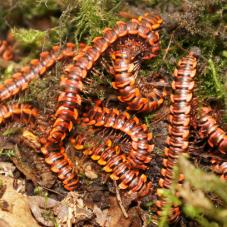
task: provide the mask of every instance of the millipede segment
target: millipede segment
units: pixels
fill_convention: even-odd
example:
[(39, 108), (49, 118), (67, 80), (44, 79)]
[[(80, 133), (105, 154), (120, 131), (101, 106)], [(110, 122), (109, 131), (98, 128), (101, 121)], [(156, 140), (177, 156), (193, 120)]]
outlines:
[(12, 46), (11, 45), (7, 40), (0, 40), (0, 57), (6, 61), (8, 61), (12, 59), (14, 55)]
[(130, 162), (133, 167), (143, 169), (147, 169), (146, 163), (147, 164), (152, 160), (151, 153), (154, 147), (154, 144), (152, 144), (152, 133), (149, 133), (146, 125), (140, 123), (138, 117), (131, 117), (127, 112), (121, 113), (119, 110), (115, 109), (102, 108), (96, 105), (93, 109), (90, 109), (88, 113), (84, 113), (82, 117), (82, 122), (88, 125), (93, 125), (97, 127), (101, 127), (112, 128), (121, 131), (126, 134), (131, 138), (132, 142), (132, 150), (128, 153), (128, 158)]
[(50, 151), (47, 153), (43, 153), (45, 158), (45, 162), (50, 165), (52, 171), (57, 174), (58, 178), (63, 181), (64, 187), (66, 190), (71, 191), (75, 190), (76, 189), (78, 185), (77, 185), (79, 180), (73, 163), (71, 161), (67, 156), (63, 147), (61, 145), (61, 147), (57, 149), (61, 151), (59, 152)]
[(152, 189), (152, 183), (147, 181), (147, 176), (143, 174), (139, 174), (139, 171), (132, 169), (130, 164), (125, 154), (122, 154), (119, 146), (114, 146), (111, 140), (107, 139), (101, 142), (96, 141), (90, 145), (90, 140), (89, 143), (83, 135), (78, 135), (76, 139), (77, 142), (73, 141), (74, 147), (78, 150), (83, 150), (84, 155), (89, 155), (93, 160), (97, 161), (99, 165), (103, 166), (103, 170), (108, 173), (110, 173), (110, 177), (111, 179), (119, 182), (119, 189), (128, 189), (130, 193), (138, 193), (138, 196), (142, 197), (148, 194)]
[(0, 125), (3, 124), (8, 120), (12, 118), (16, 117), (22, 120), (25, 120), (33, 118), (35, 119), (38, 115), (38, 110), (30, 105), (26, 104), (22, 104), (14, 103), (15, 104), (1, 105), (0, 106)]
[(6, 80), (1, 84), (0, 85), (0, 102), (1, 102), (8, 99), (22, 91), (26, 89), (31, 81), (40, 76), (44, 75), (57, 61), (61, 61), (68, 58), (72, 58), (75, 54), (75, 45), (72, 43), (67, 43), (65, 48), (60, 48), (60, 46), (54, 46), (50, 52), (46, 51), (41, 53), (40, 55), (40, 59), (32, 59), (29, 66), (22, 67), (20, 71), (13, 74), (12, 78)]
[(222, 180), (227, 180), (227, 161), (218, 160), (216, 159), (212, 159), (211, 161), (212, 165), (211, 170), (212, 168), (212, 171), (218, 174)]
[[(121, 95), (117, 97), (120, 101), (127, 104), (127, 110), (133, 110), (139, 112), (150, 112), (156, 110), (164, 101), (164, 97), (168, 94), (164, 88), (162, 91), (155, 89), (151, 92), (150, 92), (148, 96), (144, 96), (139, 88), (136, 84), (135, 74), (132, 70), (133, 62), (133, 58), (131, 58), (130, 53), (126, 50), (122, 49), (114, 52), (112, 59), (113, 59), (113, 67), (115, 80), (112, 84), (113, 88), (115, 88)], [(166, 81), (160, 80), (161, 83)]]
[[(159, 180), (159, 186), (163, 188), (169, 188), (172, 182), (173, 167), (176, 163), (179, 155), (188, 152), (189, 140), (188, 142), (189, 134), (191, 105), (193, 94), (194, 84), (194, 78), (196, 74), (196, 70), (197, 60), (194, 52), (190, 52), (188, 56), (182, 58), (178, 63), (178, 65), (173, 74), (174, 78), (172, 85), (173, 94), (171, 96), (171, 101), (168, 132), (168, 135), (166, 143), (167, 145), (164, 152), (166, 158), (164, 158), (163, 163), (164, 168), (161, 171), (161, 175), (164, 177)], [(170, 221), (176, 221), (179, 216), (180, 212), (178, 207), (174, 207), (170, 216)], [(157, 201), (157, 205), (160, 209), (166, 203), (163, 199), (162, 201)], [(182, 181), (184, 177), (181, 173), (179, 181)], [(160, 210), (158, 213), (160, 214)]]
[(209, 145), (212, 147), (217, 147), (220, 152), (224, 154), (227, 154), (227, 136), (225, 131), (221, 129), (217, 122), (212, 116), (211, 114), (212, 112), (211, 108), (207, 107), (202, 107), (201, 111), (198, 115), (198, 120), (197, 118), (199, 130), (199, 134), (202, 139), (207, 138), (208, 140)]

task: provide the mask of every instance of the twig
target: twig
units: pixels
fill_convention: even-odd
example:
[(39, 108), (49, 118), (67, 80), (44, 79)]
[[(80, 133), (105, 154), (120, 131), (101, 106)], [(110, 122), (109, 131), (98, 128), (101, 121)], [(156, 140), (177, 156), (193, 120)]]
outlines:
[(167, 50), (166, 48), (165, 53), (162, 60), (166, 60), (165, 59), (169, 51), (171, 43), (172, 43), (172, 41), (174, 33), (172, 33), (170, 39), (169, 44), (168, 42)]
[(48, 191), (52, 192), (61, 196), (67, 195), (65, 194), (63, 194), (56, 191), (52, 189), (50, 189), (46, 187), (39, 184), (38, 184), (40, 187)]
[(125, 217), (126, 218), (128, 218), (128, 215), (122, 203), (121, 196), (120, 195), (116, 181), (114, 181), (114, 185), (116, 190), (116, 197), (119, 205), (121, 209), (123, 214)]

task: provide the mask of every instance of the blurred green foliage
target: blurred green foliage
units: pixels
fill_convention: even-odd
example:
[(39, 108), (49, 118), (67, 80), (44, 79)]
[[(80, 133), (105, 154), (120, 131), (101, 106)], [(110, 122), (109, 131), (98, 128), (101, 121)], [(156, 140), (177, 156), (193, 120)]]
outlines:
[(33, 29), (16, 28), (12, 28), (11, 30), (13, 37), (23, 46), (32, 48), (31, 47), (35, 48), (34, 47), (34, 46), (39, 48), (42, 46), (44, 39), (47, 34), (47, 32)]
[[(196, 167), (188, 161), (186, 157), (184, 155), (180, 156), (177, 164), (174, 169), (173, 174), (173, 182), (169, 190), (163, 189), (163, 195), (165, 198), (166, 204), (163, 208), (162, 215), (160, 219), (159, 226), (160, 227), (168, 226), (168, 217), (172, 205), (175, 204), (181, 205), (182, 209), (186, 216), (198, 222), (202, 226), (206, 227), (217, 226), (217, 227), (226, 226), (227, 220), (227, 182), (223, 181), (212, 173), (207, 173)], [(184, 174), (185, 178), (184, 183), (181, 185), (177, 184), (177, 179), (179, 179), (179, 174), (180, 172)], [(217, 197), (218, 197), (221, 207), (217, 207), (211, 199)], [(176, 196), (176, 190), (178, 195), (181, 199), (179, 200)]]

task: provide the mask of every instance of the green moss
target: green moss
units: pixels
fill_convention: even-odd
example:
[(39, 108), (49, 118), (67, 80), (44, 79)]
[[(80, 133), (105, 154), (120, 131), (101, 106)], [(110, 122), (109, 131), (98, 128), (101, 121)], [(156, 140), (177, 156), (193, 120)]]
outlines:
[(25, 20), (29, 20), (33, 18), (34, 17), (40, 17), (45, 15), (49, 13), (60, 9), (60, 4), (62, 4), (67, 1), (62, 1), (50, 0), (40, 0), (36, 1), (32, 0), (17, 0), (15, 6), (14, 4), (14, 8), (11, 13), (16, 13), (15, 11), (19, 11), (18, 13), (22, 13), (23, 15), (23, 19)]
[(20, 127), (9, 127), (11, 128), (7, 128), (2, 134), (4, 136), (9, 136), (17, 134), (22, 132), (22, 128)]
[(104, 27), (113, 26), (117, 19), (116, 15), (114, 16), (113, 14), (115, 11), (118, 5), (115, 5), (115, 7), (111, 8), (111, 5), (114, 6), (114, 1), (100, 0), (80, 0), (79, 2), (78, 0), (80, 10), (75, 18), (75, 23), (77, 30), (76, 28), (75, 34), (76, 40), (81, 40), (81, 39), (85, 34), (86, 36), (85, 40), (91, 41), (92, 38), (98, 36), (101, 32)]
[(15, 28), (11, 30), (13, 37), (14, 35), (15, 40), (19, 42), (22, 46), (29, 47), (36, 47), (40, 48), (43, 43), (46, 36), (47, 36), (47, 32), (45, 31), (41, 31), (33, 29), (32, 29)]
[(12, 149), (0, 149), (0, 156), (6, 156), (4, 157), (10, 158), (14, 156), (15, 156), (15, 151)]

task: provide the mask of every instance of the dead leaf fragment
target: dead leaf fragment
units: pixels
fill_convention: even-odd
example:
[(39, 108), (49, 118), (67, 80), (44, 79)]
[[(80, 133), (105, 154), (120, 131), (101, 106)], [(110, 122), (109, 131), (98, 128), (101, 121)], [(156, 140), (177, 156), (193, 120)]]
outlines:
[(51, 227), (54, 226), (54, 222), (53, 211), (51, 214), (51, 208), (54, 208), (59, 202), (53, 199), (48, 198), (40, 196), (29, 196), (29, 202), (30, 208), (36, 220), (41, 224), (45, 226)]
[(15, 191), (13, 187), (13, 179), (9, 177), (3, 176), (0, 175), (0, 181), (4, 184), (2, 185), (6, 185), (7, 189), (3, 195), (1, 199), (4, 203), (8, 209), (5, 211), (1, 209), (0, 210), (0, 221), (5, 224), (1, 226), (7, 226), (25, 227), (29, 226), (36, 227), (40, 227), (34, 219), (30, 211), (27, 198), (23, 195)]

